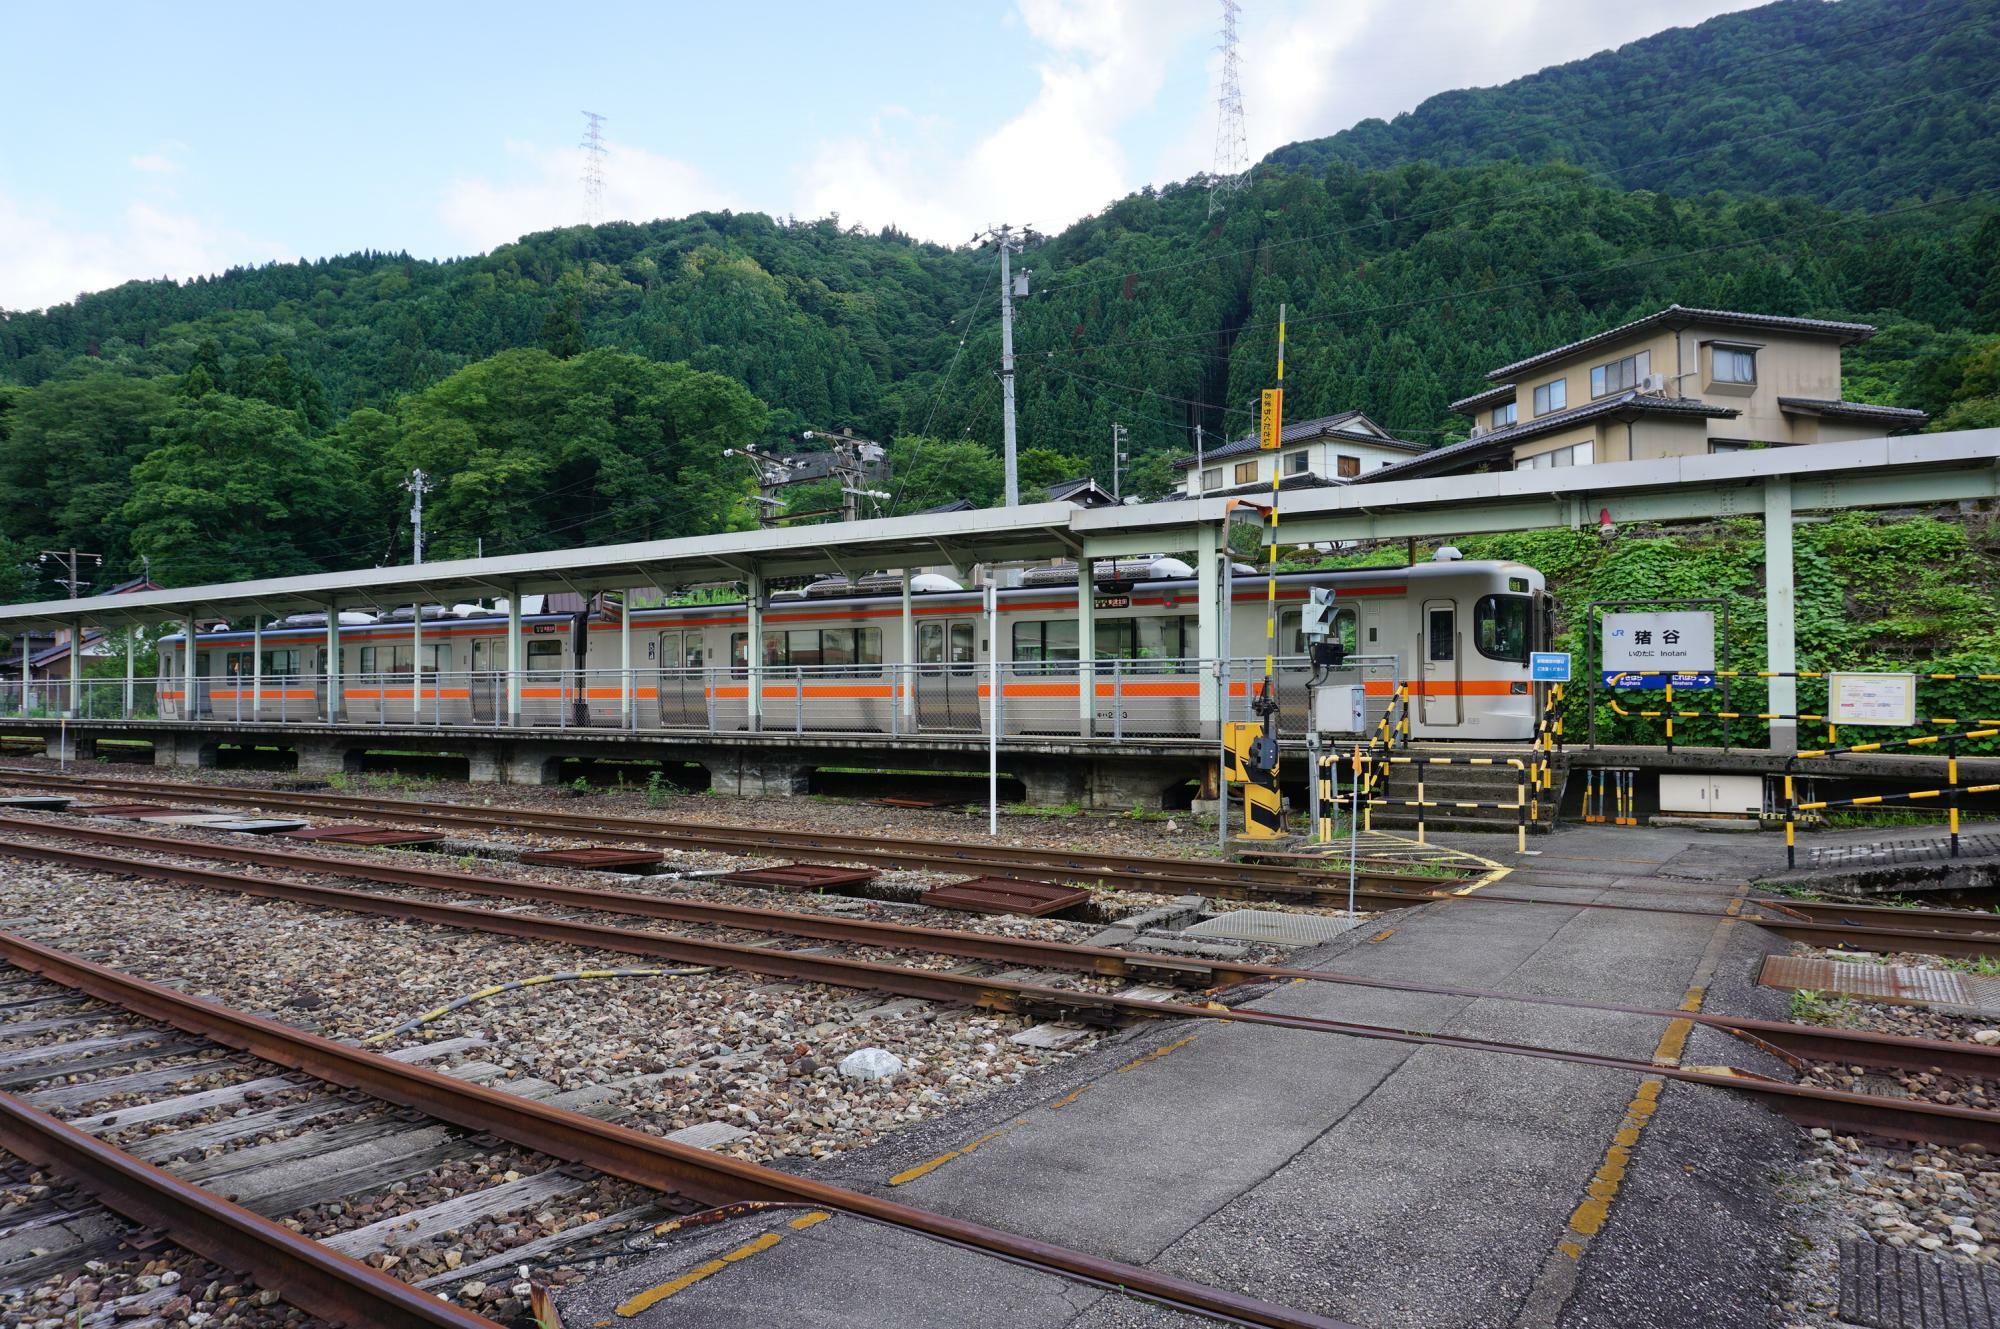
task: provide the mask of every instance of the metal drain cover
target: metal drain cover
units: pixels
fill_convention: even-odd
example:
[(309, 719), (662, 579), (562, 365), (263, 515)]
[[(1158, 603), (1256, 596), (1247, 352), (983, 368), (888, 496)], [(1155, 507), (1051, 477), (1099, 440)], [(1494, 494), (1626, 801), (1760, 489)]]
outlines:
[(1990, 1329), (2000, 1306), (2000, 1277), (1983, 1266), (1966, 1264), (1920, 1251), (1885, 1246), (1864, 1238), (1851, 1237), (1840, 1240), (1838, 1313), (1840, 1320), (1876, 1329)]
[(1236, 910), (1207, 919), (1183, 930), (1182, 935), (1245, 941), (1291, 946), (1313, 945), (1340, 935), (1357, 926), (1361, 920), (1355, 919), (1264, 910)]

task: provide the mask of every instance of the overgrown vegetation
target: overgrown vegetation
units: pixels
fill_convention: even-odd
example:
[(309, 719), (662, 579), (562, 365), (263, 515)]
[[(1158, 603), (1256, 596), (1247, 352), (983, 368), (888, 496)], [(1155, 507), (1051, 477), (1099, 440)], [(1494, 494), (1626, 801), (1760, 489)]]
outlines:
[[(1883, 670), (1949, 673), (1995, 672), (2000, 666), (2000, 533), (1989, 514), (1950, 520), (1929, 516), (1878, 517), (1851, 511), (1795, 528), (1797, 640), (1800, 671)], [(1716, 601), (1719, 667), (1752, 673), (1765, 668), (1762, 523), (1749, 519), (1671, 531), (1628, 527), (1607, 541), (1594, 530), (1555, 529), (1454, 539), (1467, 559), (1513, 559), (1543, 570), (1561, 607), (1556, 649), (1573, 652), (1577, 678), (1584, 677), (1587, 609), (1592, 602), (1673, 598)], [(2000, 685), (1921, 680), (1918, 694), (1920, 716), (2000, 718)], [(1725, 708), (1723, 691), (1676, 693), (1676, 709), (1754, 713), (1769, 710), (1767, 683), (1749, 676), (1731, 680)], [(1660, 721), (1619, 715), (1601, 689), (1596, 718), (1600, 742), (1654, 742), (1660, 737)], [(1396, 566), (1408, 557), (1402, 545), (1286, 566)], [(1725, 734), (1721, 719), (1677, 720), (1676, 739), (1696, 745), (1720, 744)], [(1582, 683), (1567, 689), (1565, 732), (1580, 740), (1590, 723)], [(1802, 712), (1824, 713), (1827, 701), (1825, 680), (1805, 678), (1798, 683)], [(1764, 727), (1752, 720), (1732, 723), (1729, 736), (1737, 744), (1762, 746)], [(1620, 695), (1626, 710), (1660, 709), (1664, 695), (1653, 690)], [(1869, 731), (1869, 739), (1893, 736), (1889, 731)], [(1725, 607), (1729, 634), (1721, 634)]]

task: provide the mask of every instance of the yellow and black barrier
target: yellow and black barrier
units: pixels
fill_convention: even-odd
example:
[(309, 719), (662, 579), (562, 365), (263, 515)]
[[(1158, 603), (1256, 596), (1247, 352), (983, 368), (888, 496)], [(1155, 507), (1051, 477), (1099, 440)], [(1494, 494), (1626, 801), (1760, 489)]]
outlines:
[(1637, 768), (1607, 767), (1586, 770), (1581, 820), (1590, 823), (1603, 823), (1637, 826), (1635, 788)]
[[(1931, 735), (1799, 752), (1788, 761), (1784, 779), (1786, 856), (1788, 869), (1796, 866), (1796, 824), (1799, 813), (1940, 799), (1946, 803), (1950, 858), (1960, 857), (1961, 797), (1967, 794), (1984, 794), (2000, 791), (2000, 784), (1964, 786), (1959, 783), (1958, 740), (2000, 736), (2000, 727), (1945, 735)], [(1946, 786), (1932, 789), (1831, 800), (1796, 801), (1794, 761), (1810, 758), (1828, 758), (1851, 753), (1870, 753), (1892, 749), (1934, 745), (1941, 743), (1947, 745)]]

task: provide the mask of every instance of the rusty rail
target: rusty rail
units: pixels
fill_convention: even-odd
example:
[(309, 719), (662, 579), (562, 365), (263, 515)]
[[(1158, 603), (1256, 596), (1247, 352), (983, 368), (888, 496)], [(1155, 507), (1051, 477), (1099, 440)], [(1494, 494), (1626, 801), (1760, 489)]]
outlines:
[[(1345, 874), (1335, 888), (1329, 874), (1270, 864), (1213, 862), (1176, 857), (1108, 854), (1055, 848), (928, 840), (691, 822), (657, 822), (641, 818), (525, 809), (479, 810), (458, 805), (347, 795), (231, 789), (162, 781), (89, 779), (0, 774), (0, 785), (150, 796), (177, 801), (351, 814), (498, 831), (533, 830), (631, 843), (760, 856), (806, 853), (828, 858), (951, 871), (962, 869), (1001, 873), (1033, 872), (1066, 880), (1115, 884), (1143, 890), (1178, 890), (1226, 898), (1266, 897), (1346, 904)], [(1372, 887), (1367, 897), (1396, 901), (1437, 886), (1437, 877), (1365, 871), (1361, 878)]]
[(25, 1103), (11, 1094), (0, 1093), (0, 1148), (69, 1179), (108, 1208), (227, 1269), (252, 1276), (296, 1308), (333, 1323), (399, 1329), (500, 1329), (496, 1322), (402, 1282), (189, 1183)]
[(1274, 1329), (1353, 1329), (1336, 1321), (1010, 1232), (791, 1175), (721, 1154), (672, 1142), (551, 1105), (414, 1066), (152, 983), (10, 933), (0, 932), (0, 958), (76, 990), (281, 1065), (512, 1143), (671, 1195), (686, 1195), (709, 1205), (759, 1200), (832, 1208), (963, 1245), (1037, 1268), (1109, 1286), (1164, 1305)]
[[(573, 907), (614, 914), (708, 924), (812, 939), (956, 955), (1002, 963), (1197, 986), (1227, 987), (1246, 982), (1298, 980), (1412, 993), (1504, 1001), (1692, 1021), (1749, 1037), (1797, 1056), (1907, 1070), (1939, 1069), (1965, 1075), (2000, 1076), (2000, 1048), (1863, 1032), (1843, 1033), (1786, 1022), (1591, 1001), (1582, 998), (1465, 988), (1277, 965), (1198, 961), (1036, 939), (693, 901), (626, 891), (517, 880), (458, 870), (249, 845), (215, 844), (160, 835), (38, 821), (0, 814), (0, 827), (95, 844), (216, 861), (241, 863), (442, 891)], [(1884, 909), (1881, 913), (1906, 916), (1909, 911)]]
[[(0, 840), (0, 854), (77, 866), (114, 875), (143, 877), (402, 919), (728, 967), (1025, 1014), (1111, 1023), (1130, 1017), (1180, 1017), (1251, 1023), (1409, 1044), (1518, 1055), (1732, 1088), (1765, 1097), (1780, 1111), (1800, 1122), (1942, 1144), (1975, 1144), (2000, 1150), (2000, 1113), (1789, 1084), (1723, 1068), (1693, 1071), (1630, 1058), (1225, 1006), (1150, 1001), (719, 942), (702, 942), (638, 930), (523, 916), (245, 876), (209, 869), (140, 862), (68, 849)], [(1964, 1054), (1975, 1058), (1995, 1051), (1974, 1046)]]

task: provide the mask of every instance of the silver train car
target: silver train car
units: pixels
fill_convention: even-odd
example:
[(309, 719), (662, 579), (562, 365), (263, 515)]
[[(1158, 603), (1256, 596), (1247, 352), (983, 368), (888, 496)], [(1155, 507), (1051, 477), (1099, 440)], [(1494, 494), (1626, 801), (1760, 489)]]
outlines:
[[(1315, 586), (1334, 592), (1336, 634), (1348, 653), (1383, 661), (1365, 679), (1371, 716), (1386, 709), (1399, 682), (1410, 684), (1412, 737), (1502, 742), (1531, 738), (1539, 703), (1528, 660), (1553, 637), (1553, 607), (1540, 572), (1519, 563), (1448, 560), (1408, 567), (1280, 575), (1277, 683), (1283, 729), (1302, 733), (1306, 678), (1299, 609)], [(905, 660), (899, 578), (830, 579), (770, 597), (759, 640), (762, 729), (876, 734), (984, 732), (993, 654), (981, 593), (929, 574), (913, 581), (911, 659)], [(522, 725), (690, 732), (739, 732), (750, 727), (749, 615), (741, 602), (631, 610), (632, 672), (623, 672), (620, 613), (523, 613)], [(1155, 559), (1098, 566), (1093, 595), (1092, 731), (1100, 736), (1173, 737), (1201, 734), (1200, 699), (1214, 672), (1197, 645), (1197, 580), (1184, 562)], [(381, 616), (341, 614), (338, 718), (350, 723), (490, 727), (508, 722), (504, 608), (425, 609), (419, 663), (410, 607)], [(318, 614), (295, 616), (253, 633), (227, 628), (197, 635), (192, 696), (184, 683), (184, 641), (176, 635), (160, 643), (159, 706), (163, 715), (248, 721), (324, 721), (327, 712), (326, 623)], [(1082, 727), (1083, 677), (1074, 567), (1031, 569), (1021, 585), (998, 592), (1000, 721), (1008, 736), (1075, 736)], [(1243, 719), (1262, 674), (1267, 588), (1264, 574), (1240, 565), (1230, 591), (1228, 716)]]

